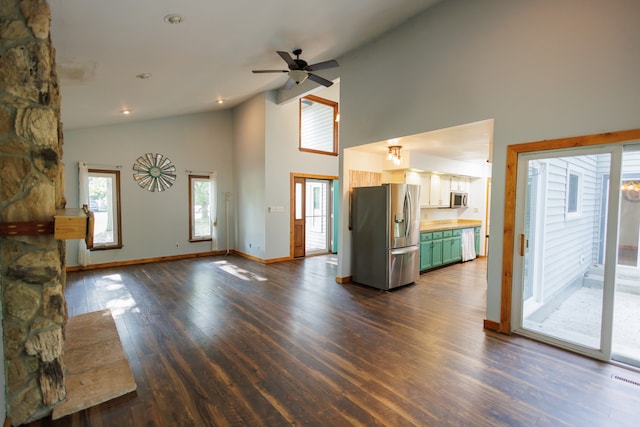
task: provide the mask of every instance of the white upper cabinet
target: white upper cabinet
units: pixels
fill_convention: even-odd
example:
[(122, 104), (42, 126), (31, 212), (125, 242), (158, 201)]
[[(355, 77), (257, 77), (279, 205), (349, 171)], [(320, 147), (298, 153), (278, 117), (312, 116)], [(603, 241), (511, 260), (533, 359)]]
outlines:
[(424, 174), (421, 179), (421, 207), (448, 207), (451, 188), (450, 177), (445, 175), (429, 174)]
[(439, 175), (430, 175), (429, 198), (429, 207), (436, 207), (440, 206), (441, 202), (441, 196), (440, 192), (441, 186), (441, 180)]
[(426, 174), (422, 174), (420, 177), (421, 192), (420, 193), (420, 208), (430, 207), (430, 199), (429, 201), (430, 193), (430, 175)]
[(450, 206), (450, 194), (452, 191), (469, 193), (471, 185), (471, 178), (437, 174), (422, 173), (420, 176), (421, 194), (420, 199), (420, 206), (423, 208), (441, 208)]
[(437, 206), (444, 207), (448, 207), (450, 206), (451, 176), (444, 176), (440, 175), (440, 192), (439, 205)]
[(470, 190), (470, 186), (471, 180), (469, 177), (451, 176), (451, 191), (463, 192), (468, 193)]

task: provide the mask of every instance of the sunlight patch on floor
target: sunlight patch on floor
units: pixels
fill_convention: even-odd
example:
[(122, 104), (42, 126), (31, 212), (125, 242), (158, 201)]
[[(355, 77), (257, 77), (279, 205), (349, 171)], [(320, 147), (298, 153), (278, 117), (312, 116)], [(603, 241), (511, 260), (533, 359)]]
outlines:
[(100, 291), (100, 298), (103, 302), (105, 307), (109, 309), (114, 317), (119, 317), (128, 312), (135, 313), (139, 313), (136, 302), (124, 283), (120, 274), (113, 274), (100, 277), (96, 279), (96, 286)]
[(233, 276), (246, 281), (254, 280), (262, 282), (269, 280), (265, 277), (263, 277), (256, 274), (247, 270), (241, 268), (235, 265), (223, 260), (214, 262), (214, 264), (227, 273), (233, 275)]

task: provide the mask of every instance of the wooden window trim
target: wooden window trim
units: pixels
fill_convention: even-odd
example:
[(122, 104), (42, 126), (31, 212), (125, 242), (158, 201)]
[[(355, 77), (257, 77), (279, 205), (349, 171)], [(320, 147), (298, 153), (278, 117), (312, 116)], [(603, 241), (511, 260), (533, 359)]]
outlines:
[(191, 243), (212, 241), (212, 237), (204, 238), (193, 238), (193, 222), (194, 222), (192, 206), (193, 206), (193, 193), (192, 189), (193, 187), (192, 183), (192, 179), (205, 179), (210, 181), (211, 177), (207, 175), (189, 175), (188, 184), (188, 194), (189, 226), (189, 234), (188, 241)]
[[(338, 108), (338, 102), (312, 95), (307, 95), (299, 99), (299, 151), (317, 154), (336, 156), (338, 156), (338, 124), (336, 120), (339, 109)], [(333, 152), (311, 149), (302, 147), (302, 101), (306, 99), (329, 106), (333, 108)]]
[(117, 223), (117, 241), (115, 244), (107, 245), (98, 245), (94, 243), (94, 246), (89, 250), (93, 251), (97, 251), (119, 249), (123, 249), (122, 230), (121, 199), (120, 172), (119, 170), (102, 169), (95, 169), (89, 168), (87, 170), (88, 174), (95, 173), (113, 174), (115, 177), (115, 181), (117, 201), (116, 213)]

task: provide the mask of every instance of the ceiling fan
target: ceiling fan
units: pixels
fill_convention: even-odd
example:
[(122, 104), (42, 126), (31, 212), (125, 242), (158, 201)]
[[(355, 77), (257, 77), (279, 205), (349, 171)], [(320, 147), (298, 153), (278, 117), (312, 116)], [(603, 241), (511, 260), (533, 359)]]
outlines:
[(276, 51), (280, 56), (288, 65), (289, 70), (253, 70), (252, 73), (288, 73), (289, 78), (284, 86), (284, 89), (290, 89), (294, 84), (299, 84), (303, 82), (308, 78), (313, 81), (327, 87), (331, 86), (334, 83), (311, 72), (340, 66), (336, 60), (331, 60), (309, 65), (306, 61), (299, 59), (303, 49), (297, 49), (292, 52), (296, 57), (295, 60), (288, 52), (282, 51)]

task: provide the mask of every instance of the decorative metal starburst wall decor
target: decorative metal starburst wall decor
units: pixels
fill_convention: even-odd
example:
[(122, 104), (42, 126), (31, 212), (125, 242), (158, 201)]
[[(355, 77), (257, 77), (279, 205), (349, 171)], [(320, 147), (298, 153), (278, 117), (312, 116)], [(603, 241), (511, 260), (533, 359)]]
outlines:
[(133, 177), (140, 187), (153, 192), (157, 191), (160, 192), (164, 191), (171, 187), (176, 178), (176, 167), (172, 164), (170, 159), (158, 153), (154, 154), (148, 153), (137, 159), (133, 166)]

